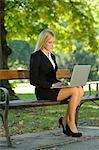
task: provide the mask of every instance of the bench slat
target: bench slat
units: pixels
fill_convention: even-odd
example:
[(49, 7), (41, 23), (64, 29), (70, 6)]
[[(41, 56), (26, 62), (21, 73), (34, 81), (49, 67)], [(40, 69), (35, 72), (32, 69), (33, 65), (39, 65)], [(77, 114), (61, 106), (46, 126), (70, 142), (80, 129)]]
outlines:
[[(68, 104), (69, 100), (68, 98), (68, 100), (60, 101), (55, 101), (41, 100), (34, 100), (36, 101), (32, 100), (13, 100), (9, 102), (9, 108), (13, 108), (12, 109), (20, 107), (20, 108), (24, 107), (22, 108), (29, 107), (35, 107), (46, 106), (59, 105), (64, 104)], [(0, 105), (3, 110), (5, 106), (5, 102), (0, 102)]]
[[(70, 99), (66, 99), (63, 101), (55, 101), (41, 100), (13, 100), (9, 102), (9, 108), (13, 108), (12, 109), (20, 107), (20, 108), (24, 107), (22, 108), (27, 107), (34, 107), (47, 106), (60, 105), (64, 104), (68, 104), (69, 100)], [(85, 96), (87, 97), (83, 97), (81, 103), (92, 101), (96, 101), (99, 100), (99, 97), (89, 96)], [(0, 102), (1, 109), (2, 108), (4, 108), (5, 104), (5, 102)]]
[[(8, 80), (23, 79), (29, 79), (29, 70), (0, 70), (0, 80)], [(71, 76), (70, 72), (66, 70), (58, 70), (56, 75), (58, 79), (59, 78), (70, 78)]]
[(28, 79), (29, 77), (29, 71), (27, 70), (0, 70), (0, 80), (9, 80), (22, 79)]

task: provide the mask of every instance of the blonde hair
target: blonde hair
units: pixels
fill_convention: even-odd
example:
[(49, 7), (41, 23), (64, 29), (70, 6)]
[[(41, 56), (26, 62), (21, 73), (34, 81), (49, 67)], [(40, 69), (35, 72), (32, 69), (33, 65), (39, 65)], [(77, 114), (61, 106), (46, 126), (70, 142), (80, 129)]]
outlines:
[(46, 29), (42, 31), (39, 36), (38, 39), (36, 46), (35, 51), (41, 50), (45, 45), (48, 40), (52, 37), (55, 37), (55, 35), (53, 31), (49, 29)]

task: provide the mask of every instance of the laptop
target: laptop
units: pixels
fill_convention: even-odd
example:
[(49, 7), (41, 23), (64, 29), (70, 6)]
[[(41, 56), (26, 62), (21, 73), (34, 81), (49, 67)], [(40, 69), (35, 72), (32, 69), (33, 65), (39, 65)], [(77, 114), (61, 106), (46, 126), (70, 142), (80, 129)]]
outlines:
[(50, 87), (53, 89), (54, 88), (62, 88), (69, 87), (82, 86), (86, 85), (86, 83), (88, 79), (89, 74), (91, 66), (92, 65), (75, 65), (73, 69), (73, 70), (70, 82), (67, 84), (68, 83), (58, 82), (53, 85), (55, 86)]

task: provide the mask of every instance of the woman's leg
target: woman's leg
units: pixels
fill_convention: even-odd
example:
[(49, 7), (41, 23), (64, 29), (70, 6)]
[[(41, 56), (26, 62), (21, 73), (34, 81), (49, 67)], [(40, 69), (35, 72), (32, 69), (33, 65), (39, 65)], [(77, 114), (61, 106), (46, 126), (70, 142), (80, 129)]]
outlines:
[[(79, 92), (78, 100), (76, 104), (76, 106), (77, 104), (76, 109), (77, 107), (80, 103), (81, 99), (84, 94), (84, 91), (82, 87), (78, 87), (78, 94)], [(68, 123), (69, 119), (69, 108), (68, 106), (66, 113), (64, 117), (64, 119), (65, 125), (67, 121)], [(66, 118), (66, 119), (65, 120), (65, 118)]]
[(65, 127), (66, 125), (67, 120), (68, 120), (70, 127), (73, 132), (78, 132), (75, 124), (75, 113), (76, 109), (80, 102), (81, 98), (83, 95), (83, 90), (80, 86), (79, 88), (75, 87), (76, 88), (69, 88), (61, 89), (58, 95), (57, 100), (64, 100), (64, 99), (69, 97), (70, 95), (71, 97), (71, 99), (68, 106), (65, 116), (63, 120), (63, 123)]

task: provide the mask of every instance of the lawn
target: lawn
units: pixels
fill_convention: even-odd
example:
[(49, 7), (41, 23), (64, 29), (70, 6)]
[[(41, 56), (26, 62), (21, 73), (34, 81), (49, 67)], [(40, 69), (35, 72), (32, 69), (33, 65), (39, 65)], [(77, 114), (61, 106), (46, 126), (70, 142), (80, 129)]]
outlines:
[[(9, 113), (9, 127), (11, 135), (26, 133), (37, 132), (44, 130), (46, 130), (58, 128), (58, 119), (62, 116), (63, 116), (67, 107), (67, 105), (62, 105), (60, 106), (50, 106), (44, 107), (30, 108), (22, 109), (10, 110)], [(79, 117), (78, 125), (83, 126), (98, 126), (99, 128), (99, 110), (98, 106), (94, 105), (92, 102), (88, 103), (86, 102), (81, 108), (80, 110)], [(31, 94), (17, 94), (17, 97), (18, 95), (20, 99), (35, 99), (35, 95)], [(1, 120), (0, 121), (0, 136), (4, 136), (4, 131), (2, 127)]]

